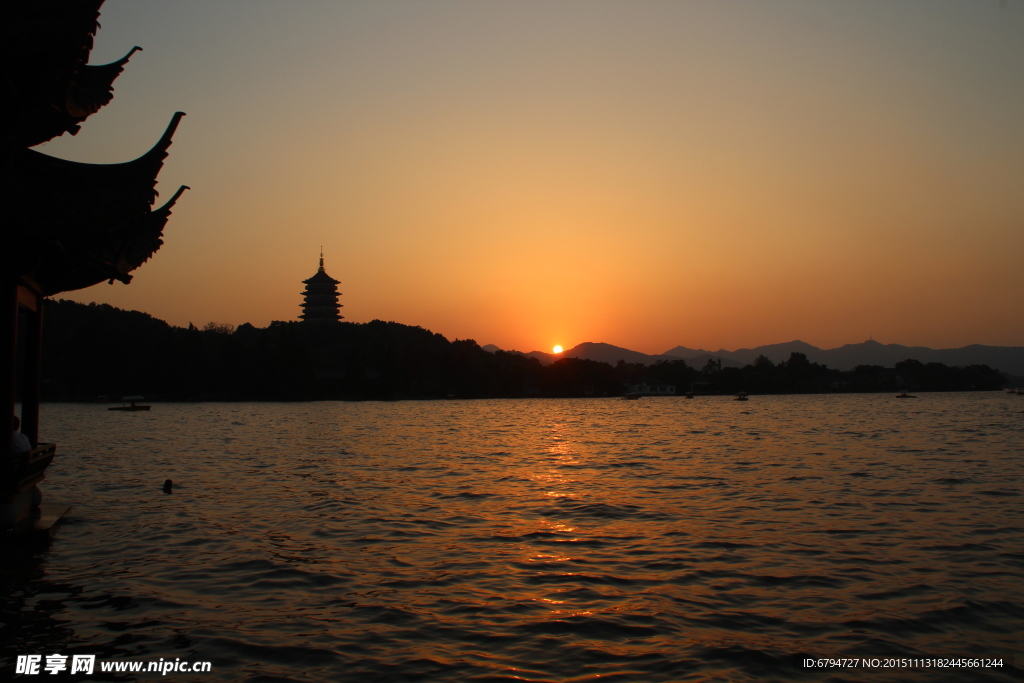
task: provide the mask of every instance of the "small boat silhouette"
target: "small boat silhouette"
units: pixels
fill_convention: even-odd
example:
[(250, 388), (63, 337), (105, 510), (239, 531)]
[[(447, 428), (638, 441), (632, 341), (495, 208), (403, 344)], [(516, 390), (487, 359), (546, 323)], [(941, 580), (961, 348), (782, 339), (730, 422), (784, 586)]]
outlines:
[(139, 396), (126, 396), (122, 398), (123, 405), (110, 407), (108, 410), (113, 411), (150, 411), (151, 405), (139, 404), (136, 402), (143, 401), (145, 397)]
[(897, 395), (896, 394), (896, 398), (917, 398), (917, 396), (909, 394), (905, 391)]

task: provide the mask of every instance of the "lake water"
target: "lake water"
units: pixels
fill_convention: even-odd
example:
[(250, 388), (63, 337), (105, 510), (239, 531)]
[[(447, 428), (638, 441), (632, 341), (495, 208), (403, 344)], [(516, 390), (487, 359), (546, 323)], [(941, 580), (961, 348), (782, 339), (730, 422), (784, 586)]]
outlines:
[[(41, 435), (60, 444), (43, 489), (46, 499), (75, 506), (48, 550), (9, 554), (3, 561), (2, 677), (13, 671), (15, 654), (90, 653), (105, 659), (209, 660), (214, 668), (208, 675), (167, 675), (164, 680), (297, 681), (553, 681), (1024, 680), (1020, 661), (1010, 665), (1024, 632), (1024, 399), (999, 393), (923, 394), (916, 401), (876, 395), (676, 398), (323, 403), (155, 404), (151, 413), (109, 413), (104, 405), (44, 404)], [(1003, 657), (1003, 668), (807, 670), (802, 657), (887, 657)], [(176, 482), (173, 495), (160, 491), (167, 477)]]

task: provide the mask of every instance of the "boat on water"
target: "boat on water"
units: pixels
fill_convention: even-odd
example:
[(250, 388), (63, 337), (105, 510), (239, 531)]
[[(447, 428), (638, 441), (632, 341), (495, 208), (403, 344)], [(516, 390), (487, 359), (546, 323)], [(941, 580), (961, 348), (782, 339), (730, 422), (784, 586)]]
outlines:
[(627, 393), (622, 396), (622, 400), (637, 400), (641, 398), (641, 394), (635, 393)]
[(897, 395), (896, 394), (896, 398), (917, 398), (917, 396), (908, 394), (906, 391), (904, 391)]
[(152, 407), (147, 404), (141, 404), (137, 402), (144, 401), (144, 397), (140, 396), (126, 396), (122, 399), (123, 405), (110, 407), (107, 410), (114, 411), (149, 411)]
[(733, 400), (738, 401), (747, 401), (748, 399), (748, 394), (745, 392), (740, 391), (737, 395)]

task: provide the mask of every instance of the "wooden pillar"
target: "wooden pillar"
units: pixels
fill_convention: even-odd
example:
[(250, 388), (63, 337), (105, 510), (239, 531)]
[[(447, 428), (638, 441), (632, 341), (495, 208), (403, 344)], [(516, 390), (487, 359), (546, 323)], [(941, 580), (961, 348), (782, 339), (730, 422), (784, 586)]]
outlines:
[(25, 364), (23, 377), (22, 398), (21, 431), (30, 441), (33, 447), (38, 446), (39, 410), (41, 387), (41, 353), (43, 310), (43, 300), (42, 296), (26, 287), (22, 287), (25, 298), (31, 298), (31, 306), (25, 306), (27, 315), (26, 320), (24, 359)]
[(0, 436), (3, 440), (0, 445), (7, 453), (11, 447), (11, 422), (15, 406), (15, 384), (17, 360), (18, 297), (19, 283), (11, 276), (2, 280), (2, 310), (0, 310), (0, 412), (0, 426)]

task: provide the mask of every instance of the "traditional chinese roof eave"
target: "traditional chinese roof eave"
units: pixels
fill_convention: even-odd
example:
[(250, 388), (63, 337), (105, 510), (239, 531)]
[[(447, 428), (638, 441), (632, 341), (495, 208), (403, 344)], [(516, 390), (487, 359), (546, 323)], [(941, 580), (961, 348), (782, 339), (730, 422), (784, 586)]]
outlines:
[(179, 112), (175, 116), (157, 144), (143, 155), (132, 161), (116, 164), (93, 164), (69, 161), (49, 156), (33, 150), (16, 150), (11, 156), (12, 167), (5, 181), (13, 191), (8, 209), (11, 221), (28, 240), (67, 238), (86, 233), (108, 229), (148, 211), (158, 196), (155, 186), (175, 130), (184, 114)]
[(154, 211), (150, 209), (158, 194), (155, 189), (156, 179), (183, 113), (178, 112), (155, 146), (133, 161), (117, 164), (87, 164), (54, 158), (32, 150), (17, 150), (11, 155), (12, 167), (4, 180), (10, 193), (6, 208), (8, 223), (13, 226), (4, 264), (7, 270), (33, 277), (48, 294), (86, 287), (104, 280), (130, 281), (129, 273), (147, 260), (160, 246), (162, 229), (181, 190), (164, 206)]
[(310, 278), (303, 281), (304, 284), (313, 284), (326, 283), (334, 285), (340, 284), (340, 281), (334, 279), (325, 273), (324, 269), (320, 269), (315, 275)]
[(167, 203), (156, 209), (125, 223), (97, 240), (88, 248), (77, 251), (62, 250), (52, 255), (34, 271), (33, 277), (44, 294), (50, 296), (62, 292), (86, 288), (106, 280), (111, 284), (116, 280), (127, 284), (133, 279), (130, 273), (147, 261), (163, 244), (162, 233), (171, 214), (171, 210), (188, 186), (181, 186)]
[(81, 68), (72, 81), (67, 97), (65, 109), (69, 116), (76, 119), (75, 124), (80, 123), (111, 101), (113, 97), (113, 83), (124, 70), (124, 66), (135, 52), (143, 49), (136, 45), (121, 59), (105, 65), (88, 65)]
[(68, 132), (77, 133), (80, 123), (110, 100), (112, 84), (127, 58), (111, 65), (86, 67), (98, 27), (99, 9), (104, 0), (27, 0), (5, 4), (0, 30), (0, 73), (7, 97), (0, 109), (0, 136), (8, 149), (36, 145)]

